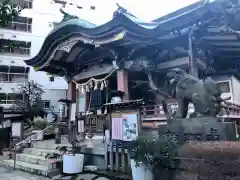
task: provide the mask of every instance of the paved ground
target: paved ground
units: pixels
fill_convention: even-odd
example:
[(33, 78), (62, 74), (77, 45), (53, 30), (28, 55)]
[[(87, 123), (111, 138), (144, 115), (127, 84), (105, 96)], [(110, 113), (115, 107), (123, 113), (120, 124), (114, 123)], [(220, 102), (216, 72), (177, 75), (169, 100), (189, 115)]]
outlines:
[[(0, 167), (0, 180), (50, 180), (50, 179), (45, 177), (39, 176), (25, 172), (19, 171), (18, 170), (14, 171), (10, 168)], [(77, 180), (90, 180), (94, 178), (96, 180), (109, 180), (109, 179), (102, 177), (97, 176), (93, 174), (84, 174), (82, 175), (78, 175)], [(59, 178), (62, 180), (69, 180), (72, 178), (68, 177), (63, 177), (65, 178)]]
[(0, 180), (50, 180), (47, 178), (43, 177), (34, 175), (26, 172), (18, 171), (12, 171), (14, 170), (10, 168), (0, 167)]

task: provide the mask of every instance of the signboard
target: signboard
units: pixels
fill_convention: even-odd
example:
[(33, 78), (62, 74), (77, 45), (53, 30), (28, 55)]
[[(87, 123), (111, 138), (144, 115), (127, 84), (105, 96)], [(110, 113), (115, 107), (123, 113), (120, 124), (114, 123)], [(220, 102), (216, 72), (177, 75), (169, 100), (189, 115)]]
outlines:
[(123, 122), (123, 141), (132, 141), (137, 139), (138, 135), (138, 125), (137, 114), (126, 114), (122, 116)]
[(21, 137), (22, 125), (22, 123), (20, 122), (16, 122), (12, 123), (12, 136), (17, 137)]
[(122, 140), (123, 138), (123, 122), (121, 117), (117, 118), (112, 118), (112, 139), (117, 140)]
[(124, 114), (119, 116), (121, 117), (116, 118), (112, 118), (112, 139), (117, 140), (129, 141), (133, 141), (133, 140), (137, 139), (138, 135), (138, 121), (137, 114), (133, 113), (135, 114)]

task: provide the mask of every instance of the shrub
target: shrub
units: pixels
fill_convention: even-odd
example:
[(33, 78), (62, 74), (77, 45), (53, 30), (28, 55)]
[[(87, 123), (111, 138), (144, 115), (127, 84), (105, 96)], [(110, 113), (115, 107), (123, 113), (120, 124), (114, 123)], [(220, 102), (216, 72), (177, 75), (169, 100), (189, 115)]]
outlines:
[(136, 165), (139, 165), (139, 163), (142, 163), (151, 170), (153, 170), (154, 169), (156, 165), (162, 165), (167, 166), (177, 154), (177, 151), (179, 147), (179, 142), (178, 140), (175, 136), (167, 134), (166, 135), (156, 136), (141, 136), (136, 140), (131, 142), (129, 149), (130, 156), (136, 163)]
[(44, 119), (40, 117), (38, 117), (34, 119), (34, 129), (38, 129), (41, 130), (45, 128), (46, 126), (47, 128), (48, 123), (49, 122)]

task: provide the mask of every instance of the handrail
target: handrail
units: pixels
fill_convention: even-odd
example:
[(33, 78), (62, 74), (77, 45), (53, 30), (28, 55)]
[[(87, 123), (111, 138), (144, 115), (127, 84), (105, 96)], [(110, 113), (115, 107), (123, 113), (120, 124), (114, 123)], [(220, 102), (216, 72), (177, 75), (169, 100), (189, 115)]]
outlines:
[(30, 142), (32, 138), (37, 135), (44, 132), (44, 131), (48, 129), (54, 125), (54, 121), (53, 123), (42, 130), (36, 133), (30, 135), (25, 139), (20, 142), (15, 144), (13, 148), (14, 158), (14, 171), (16, 168), (16, 147), (23, 143), (23, 142), (28, 141), (30, 140)]

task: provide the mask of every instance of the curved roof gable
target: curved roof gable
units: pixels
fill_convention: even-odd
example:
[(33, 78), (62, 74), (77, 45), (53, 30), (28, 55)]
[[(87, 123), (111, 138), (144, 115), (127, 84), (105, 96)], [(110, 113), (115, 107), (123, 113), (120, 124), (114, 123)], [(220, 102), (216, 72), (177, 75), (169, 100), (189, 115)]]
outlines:
[(204, 18), (212, 18), (211, 6), (217, 2), (210, 3), (206, 1), (201, 1), (163, 17), (150, 22), (145, 22), (139, 19), (120, 6), (113, 16), (112, 20), (102, 25), (98, 26), (89, 22), (68, 14), (64, 12), (64, 19), (57, 27), (52, 30), (46, 38), (40, 51), (34, 58), (25, 61), (28, 65), (37, 67), (38, 71), (49, 64), (55, 53), (60, 46), (67, 41), (72, 42), (73, 46), (77, 44), (76, 40), (85, 43), (93, 44), (94, 46), (105, 45), (114, 42), (116, 46), (131, 44), (135, 45), (141, 43), (149, 44), (153, 43), (153, 44), (166, 39), (166, 36), (172, 38), (177, 36), (172, 34), (172, 32), (177, 31), (181, 34), (183, 29), (198, 23)]

